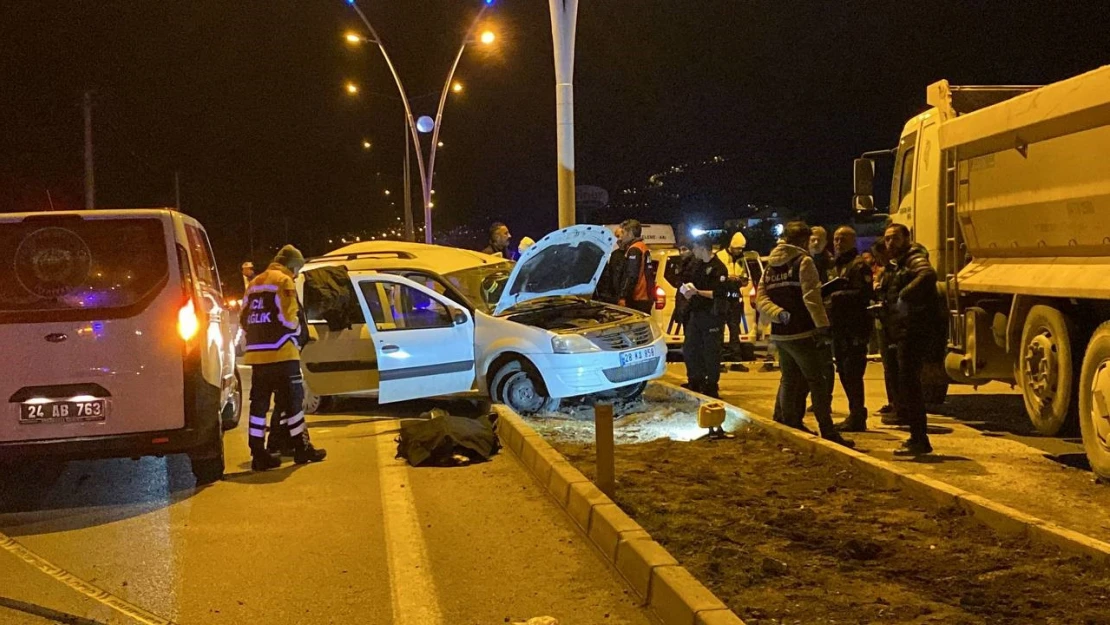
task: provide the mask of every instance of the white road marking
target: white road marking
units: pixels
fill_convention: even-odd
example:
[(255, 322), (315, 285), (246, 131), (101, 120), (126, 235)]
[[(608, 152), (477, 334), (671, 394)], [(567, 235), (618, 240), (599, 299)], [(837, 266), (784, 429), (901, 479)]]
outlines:
[(409, 477), (409, 466), (401, 460), (394, 459), (396, 448), (394, 438), (383, 433), (397, 428), (398, 422), (390, 421), (376, 424), (379, 477), (383, 509), (383, 532), (387, 553), (394, 625), (442, 625), (443, 620)]

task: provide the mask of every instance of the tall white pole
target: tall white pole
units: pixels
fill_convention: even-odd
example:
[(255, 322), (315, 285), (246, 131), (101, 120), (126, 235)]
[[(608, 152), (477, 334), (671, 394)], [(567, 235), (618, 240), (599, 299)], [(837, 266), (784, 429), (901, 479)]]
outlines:
[(564, 228), (576, 224), (575, 199), (574, 113), (573, 102), (573, 77), (578, 0), (549, 0), (551, 17), (556, 81), (558, 180), (559, 227)]
[(404, 201), (404, 217), (405, 237), (406, 241), (415, 242), (414, 218), (412, 208), (411, 161), (410, 153), (411, 151), (411, 145), (408, 135), (408, 121), (406, 116), (405, 123), (405, 133), (403, 137), (405, 144), (405, 154), (403, 166), (403, 179), (405, 188), (403, 197)]
[(92, 134), (92, 93), (86, 90), (83, 100), (85, 141), (84, 148), (85, 174), (85, 209), (94, 209), (95, 201), (95, 191), (94, 168)]

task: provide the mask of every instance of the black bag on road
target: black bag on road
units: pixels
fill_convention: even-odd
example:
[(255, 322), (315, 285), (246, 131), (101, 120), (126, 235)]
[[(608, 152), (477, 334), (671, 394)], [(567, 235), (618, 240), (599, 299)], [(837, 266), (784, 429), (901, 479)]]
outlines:
[[(490, 417), (484, 415), (474, 418), (452, 416), (441, 410), (432, 410), (429, 419), (402, 421), (400, 436), (396, 440), (398, 444), (397, 457), (406, 459), (411, 466), (453, 466), (461, 463), (457, 456), (464, 456), (467, 462), (481, 462), (487, 460), (498, 452), (500, 445)], [(491, 415), (495, 420), (497, 415)]]

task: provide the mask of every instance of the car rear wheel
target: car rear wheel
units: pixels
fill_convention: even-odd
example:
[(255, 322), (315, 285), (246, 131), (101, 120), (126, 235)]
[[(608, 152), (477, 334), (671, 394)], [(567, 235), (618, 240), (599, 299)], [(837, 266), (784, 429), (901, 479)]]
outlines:
[(490, 395), (495, 401), (505, 404), (517, 413), (523, 415), (532, 415), (557, 409), (560, 402), (558, 398), (552, 398), (548, 396), (539, 375), (530, 367), (526, 367), (519, 361), (514, 360), (503, 365), (493, 376), (490, 387)]
[(302, 406), (305, 414), (323, 414), (330, 410), (334, 402), (334, 397), (325, 395), (323, 396), (313, 393), (306, 383), (304, 386), (304, 398)]

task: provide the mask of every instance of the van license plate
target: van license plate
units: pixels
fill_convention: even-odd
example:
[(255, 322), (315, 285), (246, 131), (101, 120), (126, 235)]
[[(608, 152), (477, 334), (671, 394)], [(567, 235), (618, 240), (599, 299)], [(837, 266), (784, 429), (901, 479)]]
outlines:
[(109, 405), (106, 399), (96, 399), (87, 401), (52, 401), (20, 405), (20, 423), (30, 424), (35, 423), (88, 422), (103, 421), (107, 417)]
[(620, 364), (622, 367), (640, 363), (657, 357), (655, 346), (635, 350), (624, 352), (620, 354)]

